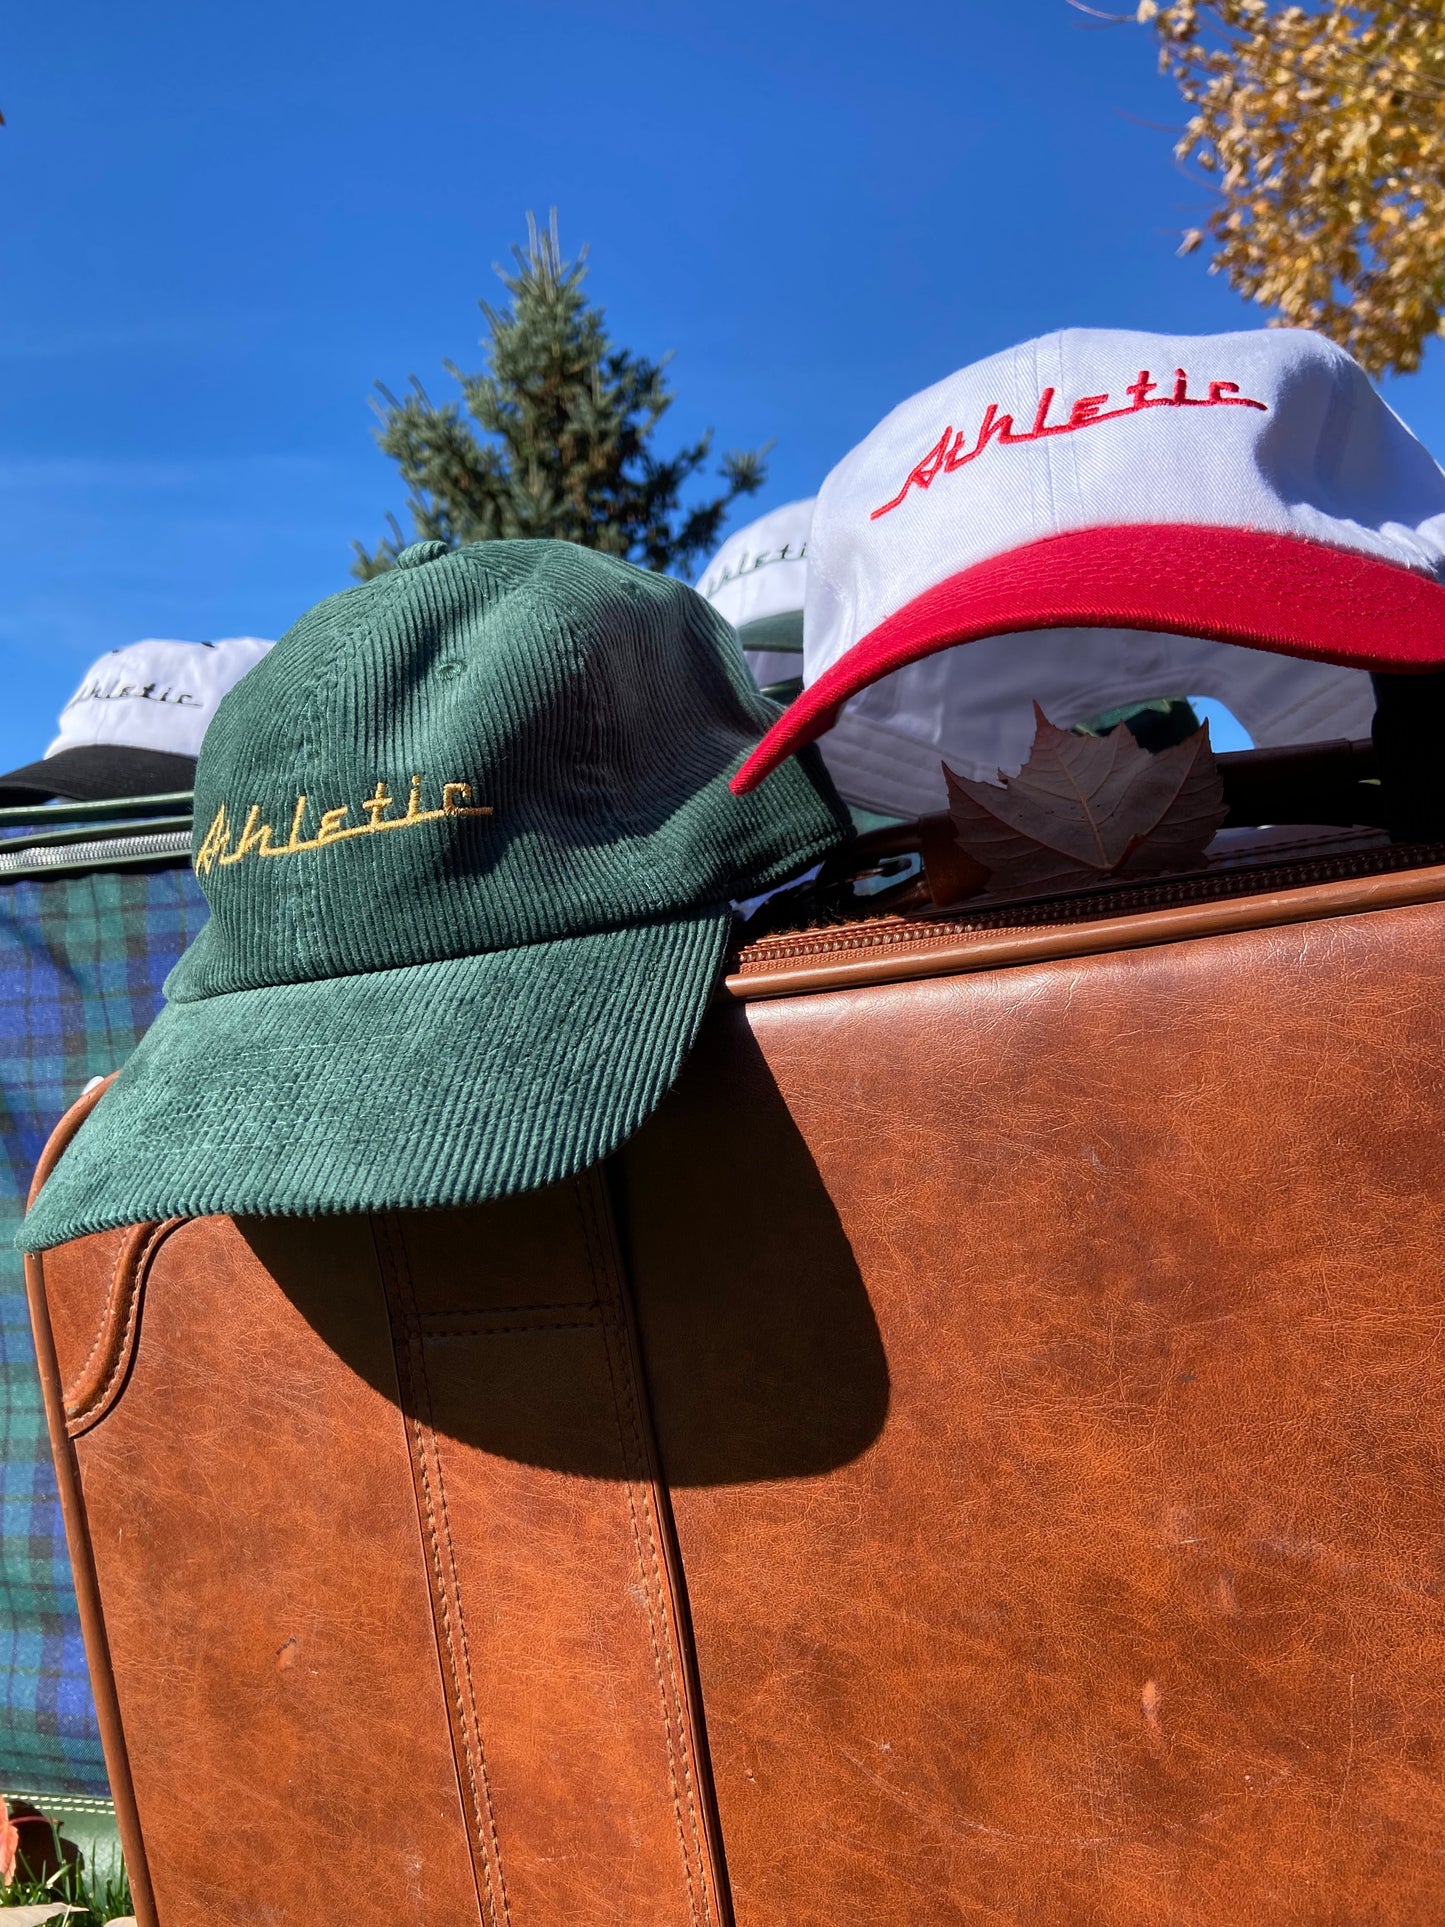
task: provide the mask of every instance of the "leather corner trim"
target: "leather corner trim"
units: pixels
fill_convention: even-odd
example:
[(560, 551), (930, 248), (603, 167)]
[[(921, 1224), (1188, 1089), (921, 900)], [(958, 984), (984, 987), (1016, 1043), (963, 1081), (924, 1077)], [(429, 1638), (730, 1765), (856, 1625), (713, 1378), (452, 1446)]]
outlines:
[(67, 1435), (73, 1440), (96, 1425), (113, 1408), (127, 1380), (134, 1355), (146, 1280), (153, 1259), (164, 1239), (186, 1219), (176, 1218), (129, 1227), (124, 1235), (113, 1265), (104, 1316), (91, 1350), (75, 1379), (62, 1393)]
[(105, 1761), (137, 1921), (141, 1927), (158, 1927), (144, 1834), (139, 1817), (100, 1598), (89, 1527), (75, 1452), (65, 1424), (57, 1361), (45, 1290), (42, 1254), (26, 1254), (25, 1277), (38, 1368), (81, 1627)]
[(113, 1072), (76, 1100), (64, 1113), (52, 1131), (37, 1163), (27, 1197), (27, 1208), (32, 1204), (64, 1151), (81, 1126), (119, 1073)]

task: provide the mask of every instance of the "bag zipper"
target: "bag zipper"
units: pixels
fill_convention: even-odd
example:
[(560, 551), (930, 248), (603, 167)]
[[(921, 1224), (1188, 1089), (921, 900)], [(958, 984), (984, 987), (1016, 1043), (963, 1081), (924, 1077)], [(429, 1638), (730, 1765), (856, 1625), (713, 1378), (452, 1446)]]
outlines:
[(730, 973), (742, 978), (832, 956), (964, 942), (971, 936), (1030, 931), (1307, 887), (1445, 864), (1445, 843), (1371, 848), (1174, 878), (1099, 886), (1042, 899), (928, 914), (887, 914), (773, 932), (740, 945), (729, 964)]

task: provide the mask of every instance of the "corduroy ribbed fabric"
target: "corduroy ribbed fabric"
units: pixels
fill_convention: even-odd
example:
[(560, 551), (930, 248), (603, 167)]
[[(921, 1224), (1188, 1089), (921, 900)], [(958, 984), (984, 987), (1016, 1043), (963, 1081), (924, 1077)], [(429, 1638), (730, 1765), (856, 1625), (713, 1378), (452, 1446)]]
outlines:
[(726, 948), (730, 899), (758, 893), (817, 860), (844, 839), (848, 820), (817, 760), (789, 762), (752, 797), (733, 797), (727, 782), (778, 712), (756, 693), (730, 628), (685, 585), (567, 543), (502, 541), (455, 550), (415, 544), (392, 573), (321, 603), (219, 705), (197, 772), (195, 863), (212, 919), (166, 981), (168, 1005), (53, 1172), (20, 1234), (24, 1249), (42, 1249), (88, 1231), (172, 1215), (305, 1213), (463, 1204), (559, 1181), (617, 1148), (664, 1096), (694, 1038)]

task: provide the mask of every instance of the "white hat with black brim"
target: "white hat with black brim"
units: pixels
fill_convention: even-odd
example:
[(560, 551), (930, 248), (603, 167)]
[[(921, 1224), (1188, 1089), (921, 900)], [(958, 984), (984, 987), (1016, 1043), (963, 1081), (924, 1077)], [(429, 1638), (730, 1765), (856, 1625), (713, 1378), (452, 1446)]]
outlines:
[(60, 714), (57, 734), (42, 758), (0, 776), (0, 808), (59, 798), (80, 801), (168, 794), (192, 789), (202, 737), (220, 699), (272, 647), (269, 641), (245, 637), (203, 642), (148, 639), (111, 651), (92, 664)]

